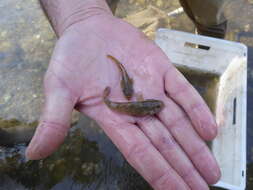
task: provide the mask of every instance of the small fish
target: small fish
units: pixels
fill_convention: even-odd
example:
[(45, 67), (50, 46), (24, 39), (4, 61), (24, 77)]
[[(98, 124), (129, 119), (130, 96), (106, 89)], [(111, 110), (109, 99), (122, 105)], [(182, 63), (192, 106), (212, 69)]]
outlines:
[(120, 82), (123, 93), (126, 98), (126, 99), (130, 100), (132, 96), (134, 91), (133, 88), (133, 81), (129, 76), (126, 71), (126, 70), (122, 64), (114, 57), (110, 55), (107, 55), (107, 57), (111, 59), (114, 63), (115, 62), (119, 69), (121, 73), (122, 77), (121, 82)]
[(149, 99), (141, 101), (125, 102), (114, 102), (109, 100), (108, 97), (110, 93), (110, 87), (106, 87), (104, 91), (103, 98), (106, 105), (112, 110), (129, 115), (134, 116), (141, 117), (149, 115), (153, 115), (159, 112), (163, 109), (164, 105), (164, 103), (163, 102), (159, 100)]

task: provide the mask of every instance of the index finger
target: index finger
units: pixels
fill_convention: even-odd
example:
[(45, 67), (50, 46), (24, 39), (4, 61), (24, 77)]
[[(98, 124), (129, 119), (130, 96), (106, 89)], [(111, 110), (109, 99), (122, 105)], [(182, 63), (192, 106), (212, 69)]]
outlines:
[(175, 101), (176, 103), (182, 107), (189, 117), (193, 125), (200, 136), (205, 140), (212, 140), (217, 134), (217, 125), (212, 114), (210, 110), (202, 98), (199, 94), (193, 87), (184, 77), (174, 66), (170, 66), (165, 75), (165, 89), (169, 97)]

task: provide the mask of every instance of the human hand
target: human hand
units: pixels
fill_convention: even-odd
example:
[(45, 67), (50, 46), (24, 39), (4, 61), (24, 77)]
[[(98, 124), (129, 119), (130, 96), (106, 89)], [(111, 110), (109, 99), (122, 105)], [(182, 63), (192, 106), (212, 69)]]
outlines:
[[(54, 51), (44, 82), (45, 104), (39, 125), (26, 153), (28, 159), (39, 159), (47, 157), (56, 150), (63, 141), (70, 126), (71, 114), (74, 108), (97, 121), (104, 131), (123, 154), (128, 161), (152, 186), (155, 190), (176, 189), (182, 190), (186, 189), (203, 190), (208, 189), (207, 184), (216, 183), (220, 176), (220, 171), (215, 160), (204, 141), (213, 139), (217, 133), (217, 126), (207, 106), (199, 95), (169, 61), (165, 54), (151, 41), (146, 38), (143, 33), (123, 21), (112, 16), (109, 12), (102, 11), (84, 20), (76, 22), (68, 27), (61, 34)], [(120, 87), (120, 73), (116, 65), (105, 56), (108, 54), (112, 55), (121, 61), (130, 76), (134, 81), (134, 89), (136, 93), (141, 93), (145, 99), (149, 98), (161, 100), (165, 103), (164, 109), (156, 116), (140, 118), (121, 114), (112, 111), (102, 102), (102, 93), (106, 86), (111, 87), (110, 99), (116, 101), (126, 101)]]

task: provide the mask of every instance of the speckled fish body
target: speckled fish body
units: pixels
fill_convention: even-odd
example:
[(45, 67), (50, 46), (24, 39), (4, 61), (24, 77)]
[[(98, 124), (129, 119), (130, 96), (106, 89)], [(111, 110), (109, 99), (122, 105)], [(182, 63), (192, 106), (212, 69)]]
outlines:
[(108, 97), (108, 96), (110, 92), (110, 88), (108, 86), (104, 91), (104, 101), (107, 106), (112, 110), (129, 115), (134, 116), (141, 117), (149, 115), (153, 115), (159, 113), (162, 109), (164, 106), (163, 102), (159, 100), (152, 99), (148, 99), (143, 101), (123, 102), (114, 102), (109, 100)]
[(122, 77), (121, 82), (120, 82), (123, 93), (126, 98), (126, 99), (130, 100), (132, 96), (134, 91), (133, 88), (133, 81), (129, 76), (126, 71), (126, 70), (122, 64), (114, 57), (110, 55), (107, 55), (107, 57), (111, 59), (118, 67), (121, 73)]

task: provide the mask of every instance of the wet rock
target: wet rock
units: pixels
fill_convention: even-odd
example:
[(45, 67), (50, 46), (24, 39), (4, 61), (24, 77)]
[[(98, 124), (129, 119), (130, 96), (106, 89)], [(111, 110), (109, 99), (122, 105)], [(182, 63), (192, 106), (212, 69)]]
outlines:
[[(43, 77), (48, 65), (49, 60), (52, 53), (56, 38), (47, 20), (42, 11), (38, 1), (32, 0), (17, 1), (16, 0), (7, 1), (1, 2), (0, 7), (1, 16), (0, 27), (0, 112), (0, 138), (0, 144), (13, 144), (23, 142), (27, 142), (31, 139), (41, 112), (44, 99), (42, 88)], [(72, 120), (72, 124), (77, 123), (80, 114), (74, 111)], [(11, 8), (13, 10), (11, 15), (9, 12)]]
[(180, 7), (179, 1), (175, 0), (171, 1), (159, 0), (132, 0), (124, 1), (126, 0), (123, 0), (119, 1), (116, 12), (116, 16), (123, 18), (129, 15), (131, 15), (141, 11), (145, 9), (149, 6), (153, 6), (160, 9), (160, 10), (165, 12), (166, 13), (167, 13)]
[[(47, 68), (48, 62), (56, 40), (47, 20), (44, 15), (37, 1), (31, 0), (33, 1), (23, 0), (25, 1), (9, 0), (1, 3), (0, 9), (2, 17), (0, 24), (0, 59), (1, 63), (0, 68), (0, 117), (6, 120), (15, 119), (26, 123), (30, 123), (38, 120), (43, 101), (42, 88), (42, 82), (43, 76)], [(9, 9), (14, 9), (10, 15), (9, 13)]]
[(155, 33), (155, 32), (158, 28), (163, 27), (170, 28), (170, 25), (168, 17), (166, 14), (166, 13), (155, 7), (150, 5), (145, 9), (141, 11), (131, 15), (129, 15), (123, 19), (125, 20), (136, 27), (137, 27), (143, 31), (150, 39), (154, 39)]

